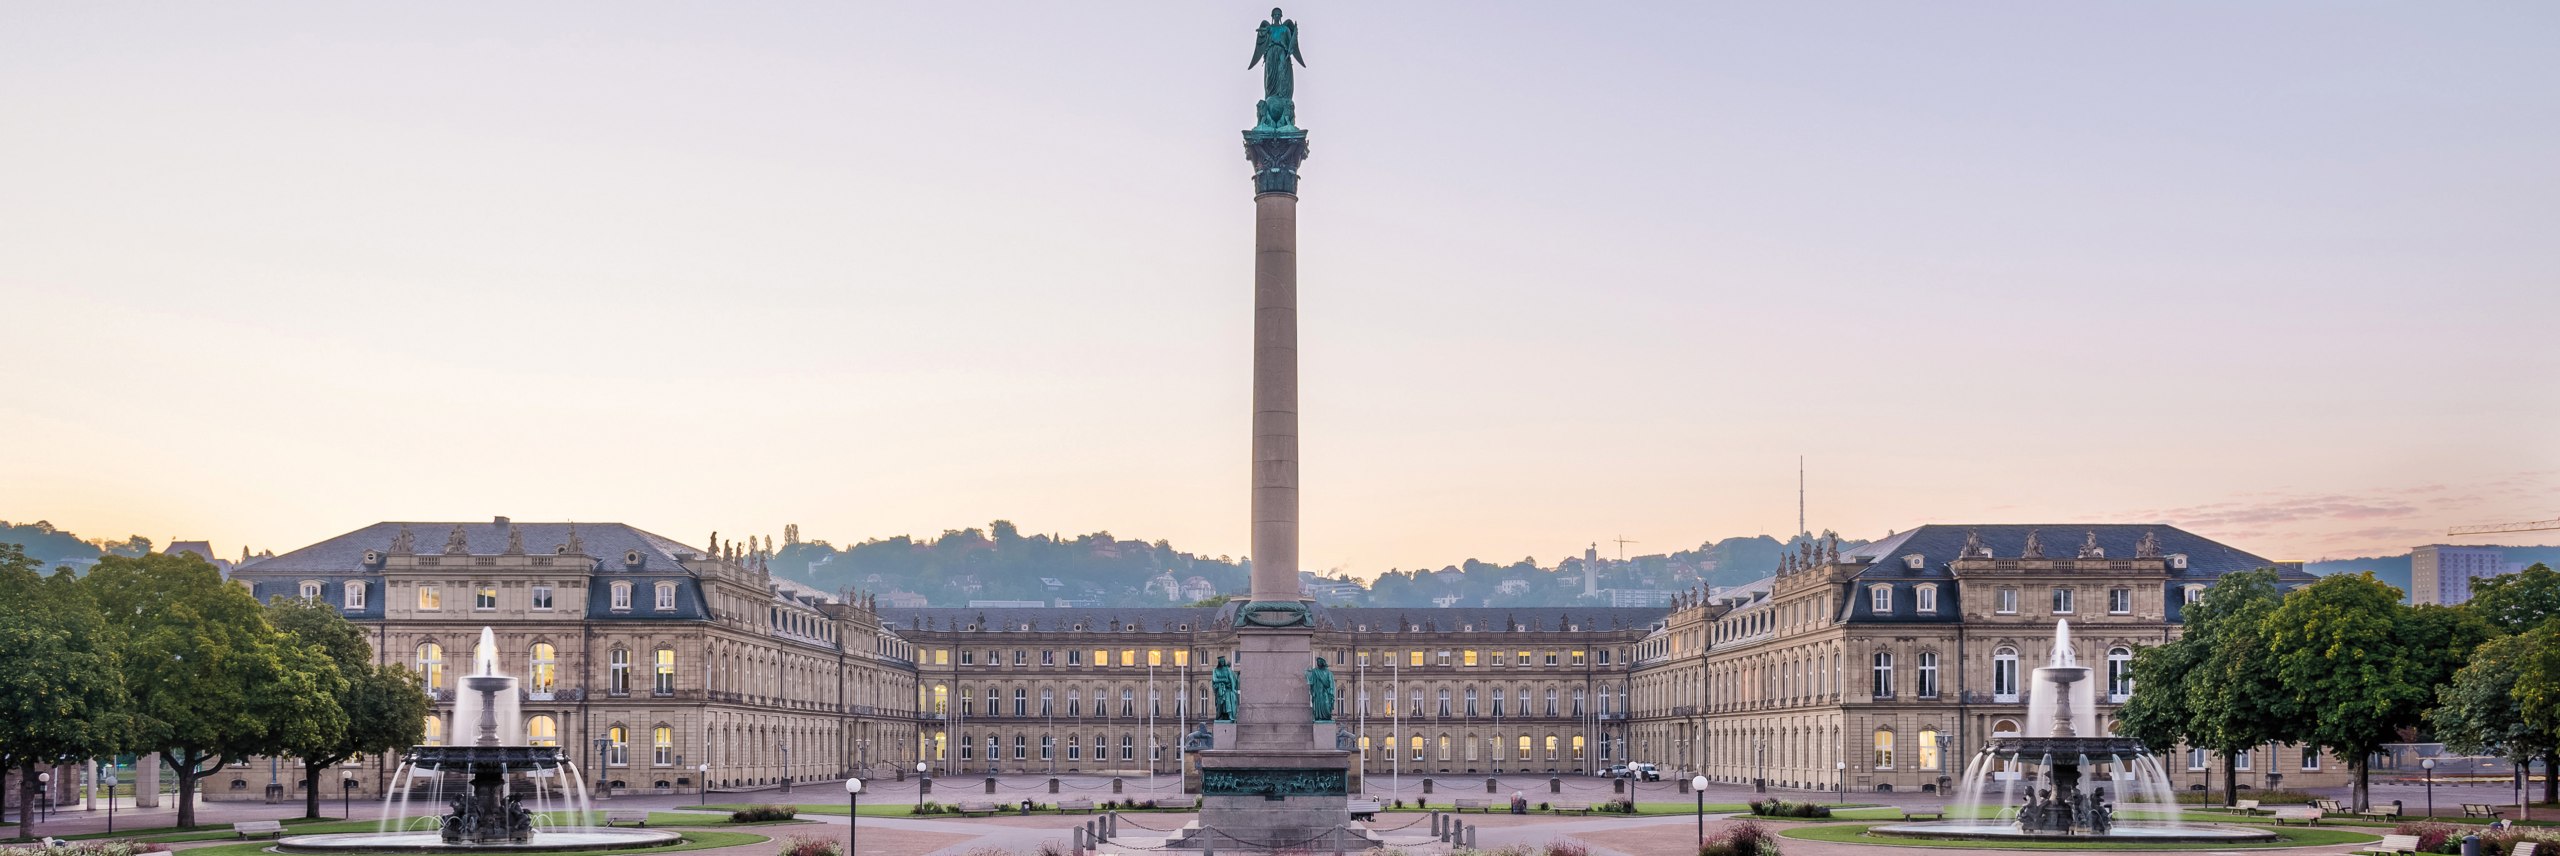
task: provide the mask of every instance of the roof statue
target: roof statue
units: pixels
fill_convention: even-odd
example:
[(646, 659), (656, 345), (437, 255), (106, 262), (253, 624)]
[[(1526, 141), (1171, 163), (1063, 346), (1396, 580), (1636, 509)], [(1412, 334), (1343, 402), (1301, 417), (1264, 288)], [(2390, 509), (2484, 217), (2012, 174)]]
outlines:
[(1978, 530), (1968, 530), (1962, 550), (1962, 558), (1988, 558), (1991, 554), (1989, 550), (1980, 540)]
[(2096, 559), (2105, 557), (2105, 549), (2099, 545), (2094, 529), (2087, 532), (2086, 537), (2078, 552), (2078, 558), (2085, 559)]
[(2161, 557), (2159, 543), (2155, 532), (2146, 531), (2143, 537), (2137, 544), (2135, 551), (2135, 559), (2156, 559)]
[(458, 524), (451, 529), (443, 552), (447, 554), (466, 554), (468, 551), (467, 536), (463, 527)]
[(717, 557), (721, 552), (721, 542), (715, 529), (709, 539), (709, 545), (706, 550), (706, 556)]
[(572, 554), (584, 554), (585, 550), (582, 539), (577, 530), (576, 525), (571, 523), (568, 530), (568, 540), (565, 545), (565, 552)]
[(523, 555), (524, 549), (522, 530), (509, 526), (508, 531), (508, 540), (504, 553), (508, 555)]
[(405, 524), (394, 537), (389, 546), (389, 552), (396, 554), (405, 554), (414, 552), (415, 542), (415, 536)]
[(2032, 529), (2028, 531), (2020, 557), (2026, 559), (2043, 559), (2045, 555), (2041, 546), (2039, 530)]
[(1305, 65), (1299, 46), (1300, 27), (1292, 19), (1285, 19), (1281, 9), (1273, 8), (1270, 21), (1258, 23), (1254, 54), (1247, 67), (1262, 66), (1264, 98), (1258, 103), (1257, 131), (1294, 131), (1294, 82), (1292, 62), (1299, 66)]

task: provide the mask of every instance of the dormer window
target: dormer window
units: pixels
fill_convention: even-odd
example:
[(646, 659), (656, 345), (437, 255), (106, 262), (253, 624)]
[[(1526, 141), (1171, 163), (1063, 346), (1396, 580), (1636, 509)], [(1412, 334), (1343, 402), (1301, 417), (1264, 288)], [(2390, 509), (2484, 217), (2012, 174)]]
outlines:
[(631, 583), (624, 581), (616, 581), (611, 584), (610, 591), (610, 608), (617, 611), (625, 611), (631, 609)]
[(367, 590), (364, 582), (359, 580), (353, 580), (343, 583), (343, 608), (347, 610), (360, 610), (366, 607), (367, 599)]
[(1890, 585), (1879, 584), (1870, 587), (1871, 612), (1881, 615), (1891, 614), (1893, 610), (1893, 593)]
[(1937, 599), (1937, 586), (1933, 584), (1924, 584), (1917, 587), (1915, 593), (1915, 607), (1918, 612), (1934, 614), (1938, 610)]
[(2183, 587), (2183, 604), (2198, 604), (2204, 599), (2205, 586), (2198, 584), (2189, 584)]
[(323, 584), (315, 580), (306, 580), (300, 582), (298, 586), (298, 596), (305, 603), (315, 602), (322, 597), (323, 589)]

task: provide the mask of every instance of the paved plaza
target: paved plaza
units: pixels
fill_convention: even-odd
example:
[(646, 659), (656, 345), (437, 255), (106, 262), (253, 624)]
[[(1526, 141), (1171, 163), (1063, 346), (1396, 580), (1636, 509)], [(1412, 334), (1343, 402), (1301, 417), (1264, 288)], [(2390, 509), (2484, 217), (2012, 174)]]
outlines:
[[(1035, 853), (1046, 843), (1064, 849), (1077, 828), (1097, 818), (1088, 814), (974, 817), (862, 817), (857, 856), (962, 856), (992, 852)], [(1670, 856), (1693, 853), (1698, 829), (1693, 815), (1615, 816), (1468, 814), (1465, 822), (1477, 828), (1479, 850), (1519, 845), (1535, 849), (1559, 840), (1581, 843), (1602, 856)], [(1047, 775), (997, 776), (996, 794), (986, 794), (984, 777), (938, 779), (930, 799), (943, 803), (1053, 801), (1063, 798), (1148, 799), (1145, 779), (1125, 777), (1115, 798), (1109, 776), (1061, 776), (1058, 796), (1049, 795)], [(804, 814), (808, 823), (739, 828), (778, 840), (689, 852), (711, 856), (769, 856), (780, 849), (779, 840), (804, 836), (843, 840), (845, 817)], [(1547, 777), (1503, 777), (1501, 799), (1518, 789), (1532, 802), (1600, 802), (1616, 795), (1613, 782), (1590, 777), (1560, 777), (1561, 793), (1546, 793)], [(1432, 837), (1428, 813), (1384, 813), (1373, 826), (1389, 844), (1415, 854), (1445, 853), (1449, 848)], [(199, 802), (198, 821), (206, 827), (300, 816), (300, 803)], [(1183, 813), (1122, 814), (1121, 844), (1104, 846), (1104, 853), (1147, 853), (1142, 844), (1197, 818)], [(832, 804), (842, 791), (812, 783), (787, 794), (774, 790), (708, 793), (708, 803)], [(704, 803), (706, 796), (690, 792), (617, 797), (599, 804), (600, 809), (672, 811)], [(105, 831), (106, 811), (84, 811), (74, 806), (45, 818), (38, 828), (48, 835), (72, 835)], [(2505, 799), (2512, 792), (2492, 786), (2438, 785), (2438, 809), (2451, 812), (2462, 802)], [(117, 829), (163, 828), (172, 824), (174, 812), (165, 799), (162, 808), (136, 810), (125, 804), (116, 811)], [(864, 805), (911, 804), (919, 797), (913, 780), (879, 782), (866, 786)], [(1814, 856), (1878, 852), (1875, 846), (1788, 839), (1784, 852)], [(2402, 801), (2415, 813), (2424, 805), (2421, 785), (2377, 784), (2377, 802)], [(1851, 794), (1860, 803), (1935, 807), (1935, 794)], [(1372, 781), (1371, 794), (1391, 800), (1400, 789), (1407, 801), (1421, 796), (1422, 778)], [(1694, 802), (1666, 783), (1637, 783), (1636, 799), (1644, 803)], [(1747, 787), (1715, 786), (1706, 791), (1706, 803), (1730, 806), (1754, 797)], [(1444, 806), (1460, 796), (1453, 783), (1434, 779), (1430, 803)], [(2348, 844), (2281, 849), (2286, 853), (2343, 854), (2356, 849)], [(1977, 851), (1903, 846), (1892, 851), (1919, 856)], [(1772, 796), (1827, 801), (1827, 792), (1772, 790)], [(1711, 812), (1707, 826), (1710, 834), (1742, 821)], [(1178, 794), (1178, 780), (1168, 775), (1158, 779), (1164, 797)], [(378, 806), (359, 803), (352, 808), (358, 820), (376, 816)], [(1472, 796), (1483, 797), (1483, 777), (1469, 777)], [(228, 841), (171, 844), (182, 851)], [(340, 804), (328, 801), (323, 812), (336, 817)]]

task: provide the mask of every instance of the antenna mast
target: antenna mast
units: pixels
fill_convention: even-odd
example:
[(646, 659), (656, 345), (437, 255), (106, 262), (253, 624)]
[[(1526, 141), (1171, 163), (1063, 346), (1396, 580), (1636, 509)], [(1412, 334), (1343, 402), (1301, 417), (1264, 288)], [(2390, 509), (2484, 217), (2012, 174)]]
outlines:
[(1800, 454), (1799, 459), (1799, 528), (1800, 534), (1809, 534), (1809, 530), (1806, 529), (1804, 459)]

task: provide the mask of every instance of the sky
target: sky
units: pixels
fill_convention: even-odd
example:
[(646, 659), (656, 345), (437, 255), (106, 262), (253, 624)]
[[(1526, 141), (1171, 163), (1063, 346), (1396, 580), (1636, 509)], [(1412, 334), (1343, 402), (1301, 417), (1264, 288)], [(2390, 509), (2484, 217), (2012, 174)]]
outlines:
[[(2164, 522), (2284, 560), (2399, 553), (2456, 525), (2560, 517), (2560, 51), (2560, 4), (1319, 3), (1287, 7), (1303, 29), (1297, 118), (1312, 133), (1299, 204), (1304, 566), (1363, 574), (1462, 561), (1683, 549), (1713, 537), (1795, 531), (1800, 455), (1808, 526), (1864, 538), (1925, 523)], [(1237, 133), (1251, 124), (1260, 74), (1246, 69), (1260, 5), (1167, 3), (16, 4), (0, 13), (0, 519), (283, 551), (379, 520), (620, 520), (690, 542), (713, 530), (851, 541), (1013, 520), (1028, 532), (1109, 531), (1211, 555), (1247, 553), (1252, 185)]]

